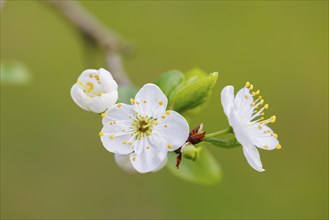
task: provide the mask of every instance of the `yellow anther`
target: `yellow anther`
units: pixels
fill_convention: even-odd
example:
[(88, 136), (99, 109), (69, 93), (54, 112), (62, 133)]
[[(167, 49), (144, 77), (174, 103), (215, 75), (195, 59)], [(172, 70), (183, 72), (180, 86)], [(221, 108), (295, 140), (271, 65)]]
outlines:
[(247, 88), (251, 85), (250, 82), (246, 82), (245, 87)]
[(136, 159), (136, 157), (133, 157), (132, 160), (135, 161)]
[(103, 118), (106, 117), (106, 113), (101, 113), (101, 117)]
[(133, 145), (133, 142), (128, 142), (128, 145)]
[(260, 94), (260, 90), (256, 90), (258, 91), (254, 92), (255, 95), (259, 95)]
[(125, 140), (123, 143), (124, 145), (128, 143), (126, 142)]
[(138, 105), (141, 103), (137, 102), (135, 103)]
[(146, 105), (147, 101), (146, 100), (143, 101)]
[(275, 138), (278, 138), (278, 134), (273, 134), (274, 139)]
[(116, 121), (113, 121), (113, 124), (116, 124)]
[(99, 82), (98, 80), (98, 84), (101, 84), (100, 80)]
[(120, 103), (116, 105), (118, 106), (116, 107), (121, 108), (122, 106), (122, 104)]
[(261, 99), (260, 101), (260, 105), (263, 105), (264, 103), (264, 99)]
[(259, 99), (262, 99), (264, 97), (260, 96), (259, 95)]
[(247, 95), (244, 96), (246, 100), (247, 99), (250, 97)]
[(93, 74), (89, 74), (89, 77), (92, 78), (93, 78)]
[(266, 149), (270, 148), (266, 145), (263, 147)]
[(111, 125), (114, 123), (111, 121), (110, 124)]
[(132, 119), (132, 116), (129, 116), (130, 119)]
[(93, 76), (97, 79), (95, 80), (100, 80), (100, 79), (98, 75)]
[(91, 91), (94, 87), (93, 83), (89, 82), (85, 85), (89, 86), (89, 89), (91, 89)]
[(250, 105), (251, 107), (255, 106), (255, 103), (251, 103)]
[(83, 90), (84, 93), (86, 93), (86, 90)]
[(114, 136), (112, 135), (108, 137), (111, 139), (114, 139)]
[(167, 128), (169, 126), (165, 124), (164, 127)]
[(150, 146), (146, 146), (146, 149), (150, 149)]
[(268, 109), (269, 107), (268, 103), (267, 105), (266, 103), (264, 106), (265, 109)]
[(254, 86), (251, 84), (250, 83), (249, 90), (253, 90)]
[(159, 105), (163, 105), (164, 104), (163, 101), (159, 101), (158, 103)]
[(166, 111), (166, 114), (169, 115), (170, 115), (170, 111)]
[(125, 132), (127, 130), (123, 129), (122, 128), (122, 132)]
[(134, 103), (134, 99), (132, 98), (130, 98), (130, 101), (132, 105)]
[(99, 95), (97, 96), (102, 96), (103, 93), (101, 92), (97, 94)]
[(262, 129), (262, 126), (260, 125), (257, 126), (259, 127), (257, 128)]
[(166, 115), (164, 115), (160, 117), (162, 117), (162, 119), (164, 119), (166, 118)]
[(167, 148), (168, 147), (170, 150), (173, 146), (170, 144), (168, 144)]
[(276, 116), (274, 114), (270, 119), (273, 124), (276, 120)]
[(263, 116), (266, 114), (263, 112), (260, 114)]
[(105, 135), (104, 134), (103, 132), (99, 132), (99, 134), (100, 137)]
[(281, 149), (283, 147), (279, 144), (277, 144), (276, 147), (276, 149)]

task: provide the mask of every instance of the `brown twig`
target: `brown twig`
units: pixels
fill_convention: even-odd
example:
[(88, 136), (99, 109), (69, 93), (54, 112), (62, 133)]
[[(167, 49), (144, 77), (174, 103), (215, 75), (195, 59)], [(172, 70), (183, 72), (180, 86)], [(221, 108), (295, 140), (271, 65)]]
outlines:
[(105, 50), (105, 60), (115, 80), (121, 85), (127, 85), (125, 86), (133, 85), (129, 78), (124, 69), (122, 62), (121, 54), (125, 51), (129, 51), (130, 45), (123, 40), (118, 34), (101, 24), (99, 20), (85, 9), (79, 3), (75, 1), (70, 1), (48, 0), (63, 16), (89, 39), (97, 43), (101, 47)]

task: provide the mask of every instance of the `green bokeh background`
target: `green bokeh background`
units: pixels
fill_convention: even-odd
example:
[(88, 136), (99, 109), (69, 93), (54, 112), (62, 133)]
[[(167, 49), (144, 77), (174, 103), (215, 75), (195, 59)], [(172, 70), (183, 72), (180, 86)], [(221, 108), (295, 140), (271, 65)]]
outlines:
[(158, 173), (132, 176), (126, 174), (115, 165), (112, 154), (106, 151), (99, 140), (98, 133), (101, 128), (101, 121), (98, 115), (81, 110), (73, 102), (69, 94), (70, 88), (80, 73), (87, 68), (103, 67), (101, 54), (86, 49), (85, 43), (78, 33), (54, 10), (43, 1), (8, 1), (1, 12), (1, 60), (18, 60), (26, 64), (30, 69), (32, 80), (28, 85), (1, 85), (1, 218), (88, 218), (328, 218), (328, 1), (174, 1), (166, 2), (137, 1), (85, 1), (81, 3), (104, 23), (131, 41), (137, 47), (137, 54), (125, 60), (125, 66), (131, 78), (138, 86), (154, 81), (160, 73), (173, 68), (185, 71), (197, 66), (209, 72), (219, 71), (219, 79), (210, 104), (203, 114), (193, 118), (192, 126), (204, 121), (206, 131), (214, 131), (228, 127), (220, 104), (219, 93), (224, 86), (230, 84), (240, 88), (247, 81), (251, 81), (269, 104), (268, 116), (275, 114), (278, 119), (272, 128), (278, 133), (283, 149), (279, 151), (260, 151), (266, 173), (257, 173), (247, 163), (240, 148), (230, 150), (209, 147), (221, 164), (224, 174), (222, 182), (214, 186), (200, 186), (178, 179), (165, 169)]

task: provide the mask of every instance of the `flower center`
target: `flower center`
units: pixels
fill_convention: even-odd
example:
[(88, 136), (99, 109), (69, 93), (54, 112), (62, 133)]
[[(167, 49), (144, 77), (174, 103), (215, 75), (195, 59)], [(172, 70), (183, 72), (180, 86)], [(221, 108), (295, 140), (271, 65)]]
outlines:
[(153, 125), (156, 124), (156, 118), (145, 116), (137, 116), (132, 125), (135, 129), (133, 130), (135, 130), (133, 134), (135, 135), (137, 139), (140, 139), (144, 137), (144, 136), (148, 136), (151, 135)]

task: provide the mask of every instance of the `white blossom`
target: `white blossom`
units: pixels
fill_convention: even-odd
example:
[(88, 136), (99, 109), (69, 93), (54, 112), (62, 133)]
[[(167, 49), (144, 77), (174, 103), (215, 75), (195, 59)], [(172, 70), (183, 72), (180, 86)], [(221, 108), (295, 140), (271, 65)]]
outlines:
[(103, 112), (110, 107), (115, 104), (118, 98), (118, 91), (117, 93), (118, 86), (116, 82), (113, 78), (110, 72), (102, 68), (98, 70), (89, 69), (82, 72), (77, 81), (71, 88), (71, 94), (72, 98), (76, 104), (80, 107), (85, 110), (90, 111), (97, 113)]
[[(240, 90), (234, 98), (234, 86), (226, 86), (221, 93), (221, 100), (224, 112), (228, 118), (229, 123), (233, 130), (237, 139), (242, 146), (244, 154), (249, 164), (256, 170), (260, 172), (264, 171), (262, 165), (257, 147), (266, 150), (281, 149), (278, 139), (278, 135), (273, 132), (272, 129), (267, 126), (268, 123), (274, 123), (277, 117), (273, 116), (268, 119), (264, 119), (264, 110), (268, 109), (268, 104), (264, 105), (264, 101), (260, 95), (259, 89), (255, 92), (251, 92), (253, 89), (253, 85), (247, 82), (245, 87)], [(253, 98), (257, 96), (257, 98)]]
[[(165, 163), (168, 151), (174, 151), (183, 145), (187, 140), (189, 133), (189, 127), (183, 116), (176, 112), (171, 110), (166, 110), (168, 100), (159, 87), (153, 84), (146, 84), (137, 93), (135, 99), (131, 99), (131, 105), (121, 103), (117, 104), (102, 114), (103, 120), (103, 128), (99, 134), (102, 142), (104, 146), (107, 150), (116, 154), (129, 156), (129, 159), (134, 169), (141, 173), (156, 171)], [(125, 157), (116, 158), (118, 165), (125, 169), (126, 166), (121, 166), (119, 160)]]

